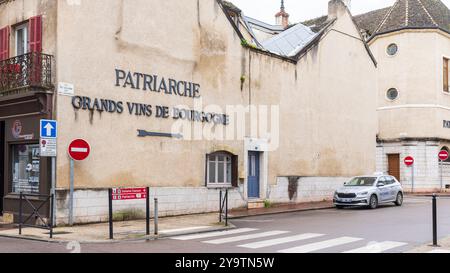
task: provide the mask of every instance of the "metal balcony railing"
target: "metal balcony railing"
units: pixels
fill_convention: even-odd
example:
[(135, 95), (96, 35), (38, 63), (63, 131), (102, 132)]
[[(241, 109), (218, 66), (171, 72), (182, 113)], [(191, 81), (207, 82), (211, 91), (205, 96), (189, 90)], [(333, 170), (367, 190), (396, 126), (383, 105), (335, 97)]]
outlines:
[(52, 77), (52, 62), (53, 56), (40, 53), (28, 53), (23, 55), (0, 61), (0, 95), (5, 95), (12, 92), (27, 90), (34, 90), (38, 91), (45, 90), (49, 90), (53, 88)]

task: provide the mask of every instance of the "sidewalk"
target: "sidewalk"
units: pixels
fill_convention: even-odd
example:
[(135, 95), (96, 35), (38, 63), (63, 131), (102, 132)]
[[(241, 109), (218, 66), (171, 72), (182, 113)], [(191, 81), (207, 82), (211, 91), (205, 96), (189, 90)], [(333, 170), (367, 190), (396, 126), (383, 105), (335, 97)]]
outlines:
[(292, 212), (314, 210), (329, 209), (334, 207), (333, 202), (331, 201), (323, 201), (321, 202), (300, 203), (292, 204), (275, 204), (268, 208), (246, 209), (234, 209), (229, 212), (229, 219), (244, 218), (242, 217), (254, 216), (275, 214), (282, 213), (288, 213)]
[(447, 238), (439, 240), (437, 244), (441, 247), (432, 247), (431, 244), (432, 243), (418, 247), (410, 251), (406, 252), (407, 253), (450, 253), (450, 237), (447, 237)]
[(18, 232), (18, 227), (11, 229), (4, 230), (0, 229), (0, 237), (9, 237), (54, 242), (65, 242), (76, 241), (80, 243), (97, 243), (114, 242), (126, 240), (138, 240), (151, 239), (186, 234), (214, 231), (235, 228), (231, 225), (225, 228), (224, 224), (218, 223), (218, 213), (203, 214), (160, 218), (158, 220), (159, 232), (158, 236), (153, 235), (154, 231), (154, 223), (152, 218), (150, 223), (151, 235), (146, 237), (145, 232), (145, 220), (141, 220), (121, 222), (114, 222), (114, 240), (109, 240), (109, 224), (105, 223), (81, 225), (70, 227), (58, 227), (53, 230), (53, 239), (49, 239), (49, 231), (32, 228), (23, 228), (21, 237)]

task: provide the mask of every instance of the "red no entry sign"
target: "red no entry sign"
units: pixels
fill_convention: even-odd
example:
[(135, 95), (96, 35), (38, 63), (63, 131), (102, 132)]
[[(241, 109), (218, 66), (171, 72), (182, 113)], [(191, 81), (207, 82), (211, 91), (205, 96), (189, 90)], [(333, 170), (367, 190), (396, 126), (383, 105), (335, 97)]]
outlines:
[(82, 139), (76, 139), (71, 142), (68, 148), (68, 151), (69, 155), (73, 160), (80, 161), (84, 160), (89, 156), (90, 152), (90, 146), (88, 142)]
[(142, 199), (146, 199), (147, 197), (147, 188), (113, 188), (112, 191), (112, 200), (129, 200)]
[(447, 160), (449, 157), (449, 153), (447, 151), (443, 150), (442, 149), (439, 153), (439, 159), (443, 161)]
[(411, 156), (407, 156), (404, 160), (405, 165), (410, 166), (412, 166), (414, 163), (414, 158)]

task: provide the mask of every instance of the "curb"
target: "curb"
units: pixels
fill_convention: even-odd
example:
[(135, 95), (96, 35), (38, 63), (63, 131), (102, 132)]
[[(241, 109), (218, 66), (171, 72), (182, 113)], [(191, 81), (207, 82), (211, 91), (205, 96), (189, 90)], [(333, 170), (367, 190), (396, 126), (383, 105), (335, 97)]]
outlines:
[(229, 215), (229, 219), (239, 219), (248, 217), (261, 216), (268, 215), (283, 214), (297, 212), (308, 211), (312, 211), (325, 210), (332, 209), (335, 207), (331, 205), (330, 206), (314, 208), (300, 209), (294, 209), (282, 211), (272, 212), (268, 212), (258, 213), (251, 215), (239, 215), (237, 216)]
[(117, 240), (119, 239), (107, 240), (83, 240), (85, 241), (77, 240), (70, 240), (52, 239), (48, 239), (31, 236), (19, 235), (14, 235), (0, 234), (0, 238), (18, 239), (25, 240), (41, 242), (59, 244), (66, 244), (72, 242), (77, 242), (81, 244), (111, 244), (125, 242), (132, 242), (149, 241), (161, 239), (186, 235), (200, 234), (204, 233), (234, 229), (237, 227), (230, 223), (228, 227), (215, 227), (202, 230), (198, 231), (184, 232), (169, 234), (160, 233), (159, 235), (155, 236), (156, 235), (143, 236), (139, 238), (131, 239), (125, 239)]

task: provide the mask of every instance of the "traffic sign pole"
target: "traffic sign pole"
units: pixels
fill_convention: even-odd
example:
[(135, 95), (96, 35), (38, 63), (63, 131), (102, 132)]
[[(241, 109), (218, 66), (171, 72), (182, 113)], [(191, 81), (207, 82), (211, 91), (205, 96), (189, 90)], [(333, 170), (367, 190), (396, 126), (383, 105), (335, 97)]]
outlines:
[(73, 205), (74, 187), (74, 160), (72, 159), (70, 159), (70, 179), (69, 198), (69, 225), (72, 226), (73, 224)]
[(440, 175), (440, 191), (442, 191), (443, 187), (443, 162), (447, 160), (449, 157), (449, 153), (445, 150), (441, 150), (438, 155), (439, 159)]
[(407, 167), (411, 167), (412, 174), (411, 175), (411, 187), (413, 193), (414, 191), (414, 165), (415, 161), (413, 157), (412, 156), (408, 156), (404, 158), (404, 163)]
[(438, 160), (440, 161), (439, 165), (440, 163), (440, 191), (442, 191), (443, 185), (443, 160)]
[(85, 160), (89, 156), (90, 152), (90, 146), (88, 142), (82, 139), (76, 139), (71, 142), (68, 148), (68, 153), (70, 157), (70, 175), (69, 198), (69, 225), (72, 226), (73, 224), (73, 208), (74, 188), (74, 160), (80, 161)]

